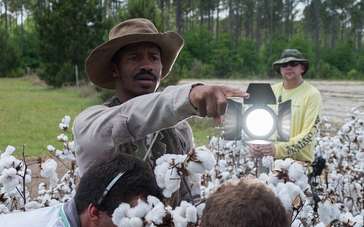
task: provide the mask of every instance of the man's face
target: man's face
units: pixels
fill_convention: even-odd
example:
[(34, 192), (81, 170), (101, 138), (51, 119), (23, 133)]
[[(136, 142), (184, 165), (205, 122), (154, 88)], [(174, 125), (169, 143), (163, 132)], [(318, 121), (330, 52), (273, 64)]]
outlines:
[(161, 77), (162, 67), (160, 49), (155, 44), (149, 43), (137, 43), (126, 46), (120, 50), (117, 54), (116, 60), (118, 61), (113, 64), (113, 76), (115, 77), (117, 85), (118, 93), (123, 95), (126, 100), (137, 96), (151, 93), (155, 91), (159, 85)]
[(298, 62), (293, 61), (281, 65), (280, 69), (281, 75), (282, 75), (284, 80), (291, 81), (297, 80), (301, 79), (301, 77), (304, 71), (304, 66)]

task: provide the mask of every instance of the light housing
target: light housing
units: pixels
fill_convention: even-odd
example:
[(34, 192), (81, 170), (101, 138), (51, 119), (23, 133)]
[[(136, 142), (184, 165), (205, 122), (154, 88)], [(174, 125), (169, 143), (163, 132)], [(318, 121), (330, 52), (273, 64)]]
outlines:
[(233, 98), (228, 100), (227, 108), (224, 119), (223, 136), (225, 140), (239, 140), (241, 139), (249, 143), (269, 143), (275, 141), (288, 141), (290, 136), (291, 108), (291, 102), (290, 100), (283, 103), (278, 103), (271, 87), (269, 83), (250, 83), (247, 90), (250, 95), (248, 99)]

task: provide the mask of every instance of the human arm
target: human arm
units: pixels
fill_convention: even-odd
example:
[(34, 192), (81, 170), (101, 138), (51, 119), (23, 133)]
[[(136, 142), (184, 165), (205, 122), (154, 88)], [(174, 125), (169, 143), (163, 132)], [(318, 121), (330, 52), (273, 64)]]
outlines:
[(306, 96), (307, 97), (302, 97), (299, 102), (299, 106), (295, 111), (298, 113), (293, 113), (300, 117), (296, 117), (291, 124), (291, 127), (293, 127), (293, 135), (288, 142), (280, 142), (275, 145), (276, 154), (276, 158), (283, 158), (290, 157), (297, 160), (313, 162), (313, 151), (315, 140), (316, 135), (318, 130), (319, 118), (321, 106), (321, 95), (317, 92), (313, 92)]

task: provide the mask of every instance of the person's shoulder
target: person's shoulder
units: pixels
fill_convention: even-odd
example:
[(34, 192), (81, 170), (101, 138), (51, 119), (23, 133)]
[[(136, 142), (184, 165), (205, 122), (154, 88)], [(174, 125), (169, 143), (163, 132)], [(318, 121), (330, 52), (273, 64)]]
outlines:
[(282, 82), (277, 82), (272, 85), (271, 86), (273, 91), (275, 92), (282, 88), (283, 84)]
[(313, 95), (320, 95), (320, 92), (312, 83), (305, 80), (304, 83), (304, 90), (310, 94)]
[(99, 105), (101, 104), (97, 105), (90, 106), (86, 108), (82, 111), (81, 112), (79, 115), (82, 115), (86, 113), (95, 112), (101, 111), (110, 108), (104, 105)]

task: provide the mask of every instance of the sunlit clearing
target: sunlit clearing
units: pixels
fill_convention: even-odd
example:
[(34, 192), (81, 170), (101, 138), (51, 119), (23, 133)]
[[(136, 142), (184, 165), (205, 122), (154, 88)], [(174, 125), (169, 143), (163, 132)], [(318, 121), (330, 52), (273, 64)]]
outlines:
[(271, 131), (274, 126), (274, 121), (273, 117), (271, 113), (264, 109), (255, 109), (249, 113), (246, 119), (246, 126), (250, 133), (255, 136), (262, 137), (267, 136)]

